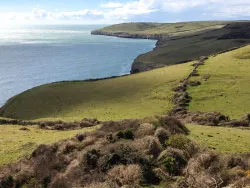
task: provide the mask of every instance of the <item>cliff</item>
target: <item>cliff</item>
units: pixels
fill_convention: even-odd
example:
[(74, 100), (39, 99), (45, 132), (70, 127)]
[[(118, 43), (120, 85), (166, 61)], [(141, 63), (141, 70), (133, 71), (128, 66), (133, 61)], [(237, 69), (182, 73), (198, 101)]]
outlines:
[(150, 39), (157, 40), (156, 46), (152, 51), (138, 56), (134, 61), (131, 67), (131, 73), (136, 73), (146, 71), (165, 66), (183, 63), (197, 59), (202, 56), (210, 56), (208, 55), (219, 53), (228, 49), (239, 47), (250, 43), (250, 38), (248, 34), (250, 31), (250, 22), (229, 22), (222, 24), (222, 22), (193, 22), (189, 23), (161, 24), (131, 23), (114, 25), (98, 30), (94, 31), (90, 34), (97, 35), (102, 35), (126, 38), (131, 38)]

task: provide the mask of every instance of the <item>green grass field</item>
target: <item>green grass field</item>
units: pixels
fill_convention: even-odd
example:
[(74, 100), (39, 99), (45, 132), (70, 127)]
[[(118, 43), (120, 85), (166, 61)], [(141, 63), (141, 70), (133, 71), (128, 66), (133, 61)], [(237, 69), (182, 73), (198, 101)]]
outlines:
[(188, 124), (190, 125), (186, 125), (191, 132), (189, 137), (192, 138), (198, 143), (209, 148), (210, 149), (225, 153), (249, 153), (250, 149), (250, 130), (245, 130), (236, 128), (218, 127), (196, 125), (195, 125)]
[(79, 130), (63, 131), (58, 131), (42, 130), (40, 129), (36, 126), (30, 126), (26, 127), (31, 130), (30, 131), (26, 131), (18, 130), (22, 127), (20, 126), (6, 125), (0, 125), (0, 166), (2, 165), (16, 162), (21, 158), (25, 156), (30, 155), (33, 150), (40, 144), (48, 144), (57, 142), (57, 141), (73, 137), (74, 136), (78, 133), (81, 133), (95, 130), (95, 127), (87, 128)]
[(171, 66), (151, 71), (133, 75), (111, 79), (96, 81), (63, 82), (44, 85), (27, 91), (16, 96), (9, 101), (4, 107), (4, 111), (3, 116), (13, 118), (29, 120), (40, 119), (61, 119), (67, 121), (79, 120), (85, 117), (92, 118), (97, 118), (101, 120), (116, 120), (130, 118), (143, 118), (147, 116), (158, 115), (165, 113), (173, 107), (171, 100), (173, 93), (172, 88), (176, 86), (179, 82), (181, 80), (188, 75), (192, 68), (191, 63), (186, 64)]
[(118, 24), (106, 27), (102, 29), (101, 30), (101, 31), (108, 32), (114, 32), (112, 33), (121, 32), (125, 32), (131, 34), (163, 34), (175, 36), (178, 35), (190, 33), (194, 32), (207, 30), (221, 28), (227, 24), (229, 22), (214, 22), (210, 21), (212, 22), (190, 22), (170, 23), (126, 23)]
[[(199, 80), (203, 83), (199, 86), (195, 87), (191, 87), (187, 90), (193, 98), (190, 104), (189, 109), (191, 111), (201, 111), (205, 112), (210, 111), (218, 111), (230, 116), (232, 118), (239, 118), (246, 114), (250, 112), (250, 102), (249, 98), (250, 94), (250, 86), (249, 88), (250, 80), (250, 46), (249, 46), (239, 49), (212, 57), (211, 57), (206, 61), (204, 66), (200, 66), (198, 70), (201, 76), (194, 79)], [(209, 75), (209, 79), (205, 82), (203, 78), (207, 75)]]

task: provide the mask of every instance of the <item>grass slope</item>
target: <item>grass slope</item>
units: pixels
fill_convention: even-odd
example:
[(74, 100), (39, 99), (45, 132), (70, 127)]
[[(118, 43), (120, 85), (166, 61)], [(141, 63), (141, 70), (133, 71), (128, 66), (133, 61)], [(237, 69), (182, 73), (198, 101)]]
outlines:
[(246, 33), (249, 33), (250, 26), (250, 22), (243, 22), (241, 23), (232, 23), (223, 28), (219, 29), (211, 30), (204, 32), (195, 32), (191, 34), (186, 34), (185, 36), (179, 37), (166, 38), (158, 41), (158, 47), (151, 51), (145, 54), (138, 56), (135, 60), (132, 66), (132, 72), (139, 72), (169, 65), (181, 63), (199, 58), (201, 56), (207, 56), (235, 47), (239, 47), (245, 44), (250, 44), (250, 36)]
[[(250, 46), (249, 46), (239, 49), (212, 57), (211, 57), (206, 61), (204, 66), (199, 66), (199, 72), (201, 76), (195, 79), (199, 79), (203, 83), (199, 86), (195, 87), (191, 87), (187, 90), (193, 98), (189, 106), (189, 110), (194, 111), (201, 111), (205, 112), (210, 111), (218, 111), (230, 116), (232, 118), (239, 118), (250, 111), (250, 99), (249, 101), (250, 91), (249, 83), (250, 81)], [(206, 75), (208, 75), (211, 77), (206, 81), (202, 78)]]
[(118, 78), (95, 81), (64, 82), (49, 84), (34, 88), (14, 97), (4, 106), (2, 116), (7, 117), (30, 120), (43, 118), (50, 119), (60, 119), (68, 121), (79, 120), (85, 117), (92, 118), (97, 118), (101, 120), (116, 120), (130, 118), (141, 118), (153, 115), (159, 115), (164, 113), (171, 109), (173, 105), (171, 99), (173, 94), (172, 89), (175, 86), (188, 74), (192, 68), (190, 63), (180, 65), (172, 66), (138, 74)]
[(174, 36), (182, 34), (186, 34), (192, 32), (202, 31), (205, 30), (221, 28), (227, 24), (229, 22), (221, 22), (217, 21), (219, 22), (190, 22), (170, 23), (126, 23), (118, 24), (106, 27), (102, 29), (99, 31), (114, 33), (124, 32), (130, 34), (161, 34)]
[(57, 142), (64, 139), (70, 138), (74, 136), (79, 133), (87, 132), (95, 130), (95, 127), (87, 128), (79, 130), (63, 131), (56, 131), (44, 130), (40, 129), (36, 126), (30, 126), (26, 127), (31, 131), (23, 131), (18, 129), (22, 128), (20, 126), (4, 125), (0, 125), (0, 166), (2, 165), (16, 162), (21, 158), (25, 156), (30, 155), (33, 150), (40, 144), (49, 144)]
[(190, 125), (186, 125), (191, 132), (189, 137), (192, 138), (198, 142), (199, 144), (204, 145), (210, 148), (220, 152), (227, 153), (249, 153), (250, 149), (250, 141), (249, 137), (250, 133), (250, 130), (238, 129), (238, 128), (216, 127), (208, 126), (194, 125), (188, 124)]

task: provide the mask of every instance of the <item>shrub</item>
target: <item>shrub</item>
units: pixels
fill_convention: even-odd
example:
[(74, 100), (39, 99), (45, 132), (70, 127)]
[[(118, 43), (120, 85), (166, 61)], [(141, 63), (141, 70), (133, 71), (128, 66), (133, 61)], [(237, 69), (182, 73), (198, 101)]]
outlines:
[(83, 141), (85, 139), (85, 135), (83, 134), (77, 134), (76, 137), (79, 142)]
[(164, 167), (167, 172), (171, 175), (176, 174), (176, 173), (175, 158), (171, 157), (168, 157), (164, 159), (163, 162)]
[(196, 163), (195, 165), (191, 165), (194, 166), (191, 168), (196, 168), (198, 171), (199, 172), (201, 168), (209, 174), (215, 174), (220, 171), (223, 167), (223, 164), (221, 160), (220, 159), (219, 155), (213, 152), (206, 152), (201, 154), (195, 159), (194, 163)]
[(48, 176), (44, 178), (43, 177), (42, 184), (42, 188), (47, 188), (51, 181), (50, 177)]
[[(119, 154), (115, 153), (108, 153), (110, 154), (106, 154), (102, 159), (100, 163), (101, 163), (100, 166), (102, 171), (104, 172), (112, 168), (113, 166), (122, 162), (121, 159), (121, 156)], [(127, 162), (125, 161), (124, 161), (123, 162)]]
[(117, 134), (116, 135), (118, 139), (129, 139), (133, 140), (134, 139), (134, 135), (131, 129), (125, 129), (127, 130), (117, 132)]
[(14, 180), (12, 176), (9, 176), (5, 178), (1, 181), (0, 182), (0, 188), (12, 188), (14, 185)]
[(127, 185), (131, 187), (138, 187), (142, 179), (142, 171), (139, 165), (133, 164), (125, 166), (126, 165), (120, 165), (116, 166), (108, 172), (108, 175), (111, 180), (117, 183), (117, 185), (121, 187)]
[[(167, 170), (170, 175), (180, 175), (182, 171), (182, 169), (186, 167), (188, 161), (183, 151), (178, 149), (170, 148), (168, 148), (168, 149), (162, 152), (159, 156), (157, 160), (160, 165), (164, 165), (162, 166)], [(170, 158), (173, 158), (174, 167), (169, 168), (171, 167), (166, 168), (166, 164), (168, 164), (170, 162)], [(168, 163), (166, 163), (167, 161)]]
[(168, 145), (174, 148), (181, 149), (181, 150), (185, 150), (188, 144), (189, 145), (191, 142), (191, 140), (185, 136), (180, 134), (176, 134), (178, 135), (174, 135), (170, 136), (169, 140), (167, 142)]
[(158, 140), (153, 137), (149, 137), (148, 142), (148, 150), (149, 154), (154, 156), (155, 157), (156, 157), (161, 153), (162, 149), (161, 145)]
[(102, 127), (99, 129), (102, 131), (112, 133), (117, 132), (121, 130), (124, 131), (122, 130), (129, 129), (136, 130), (140, 125), (141, 124), (139, 120), (135, 119), (126, 119), (128, 120), (116, 121), (118, 122), (112, 121), (104, 122)]
[(158, 138), (159, 142), (165, 147), (166, 146), (166, 142), (168, 139), (170, 135), (166, 129), (159, 127), (161, 128), (157, 128), (157, 130), (155, 132), (154, 136)]
[(127, 139), (134, 139), (134, 135), (131, 129), (128, 129), (124, 131), (124, 138)]
[(114, 134), (108, 134), (106, 137), (106, 138), (109, 143), (113, 143), (116, 142), (116, 138), (112, 135)]
[(229, 168), (240, 167), (244, 169), (248, 168), (247, 167), (247, 162), (244, 161), (243, 157), (239, 156), (235, 156), (231, 155), (233, 156), (229, 156), (227, 161), (227, 165)]
[(91, 149), (93, 150), (87, 151), (87, 152), (84, 156), (84, 160), (89, 167), (94, 168), (97, 166), (98, 160), (100, 156), (99, 150), (98, 152), (96, 149)]
[(189, 130), (178, 120), (174, 118), (167, 116), (163, 117), (162, 116), (159, 120), (159, 122), (160, 126), (164, 127), (166, 130), (172, 134), (183, 134), (187, 135), (189, 132)]
[(63, 150), (64, 155), (65, 154), (68, 154), (72, 152), (76, 149), (76, 144), (72, 142), (68, 142), (68, 144), (67, 142)]
[(65, 179), (66, 178), (61, 175), (59, 175), (55, 177), (50, 186), (50, 188), (71, 188), (72, 186), (71, 187), (70, 182)]
[(118, 139), (123, 139), (124, 137), (124, 132), (123, 131), (119, 131), (119, 133), (118, 131), (116, 135)]
[(186, 154), (188, 158), (189, 158), (195, 154), (197, 152), (198, 148), (195, 143), (184, 135), (178, 134), (170, 136), (169, 140), (167, 141), (167, 145), (173, 148), (179, 149), (185, 151)]
[(105, 183), (93, 183), (89, 185), (83, 187), (86, 188), (110, 188), (111, 187), (108, 183), (104, 182)]
[(142, 123), (135, 133), (136, 137), (143, 137), (149, 135), (153, 135), (155, 130), (155, 129), (154, 125), (153, 125), (149, 123)]
[(140, 161), (146, 156), (144, 155), (146, 154), (142, 153), (132, 146), (131, 142), (126, 143), (122, 143), (125, 141), (120, 141), (108, 146), (108, 147), (105, 148), (106, 154), (103, 155), (99, 160), (99, 161), (98, 165), (102, 172), (106, 172), (106, 171), (111, 169), (114, 165), (122, 164), (124, 165), (129, 164), (140, 163)]

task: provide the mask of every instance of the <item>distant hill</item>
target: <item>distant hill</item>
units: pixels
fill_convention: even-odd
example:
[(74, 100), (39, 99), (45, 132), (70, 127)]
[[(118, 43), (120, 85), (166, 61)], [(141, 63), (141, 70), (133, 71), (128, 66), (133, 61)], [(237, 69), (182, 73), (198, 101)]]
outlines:
[(219, 22), (191, 22), (169, 23), (153, 23), (139, 22), (125, 23), (113, 25), (106, 27), (103, 28), (92, 32), (92, 34), (98, 34), (98, 32), (103, 32), (103, 34), (110, 34), (117, 35), (121, 37), (122, 37), (122, 34), (128, 34), (135, 37), (141, 35), (142, 39), (144, 34), (146, 39), (147, 38), (152, 38), (152, 36), (159, 36), (157, 37), (166, 36), (175, 36), (190, 33), (201, 31), (205, 31), (208, 30), (221, 28), (228, 24), (230, 22), (217, 21)]
[(127, 23), (110, 26), (96, 31), (93, 31), (92, 34), (97, 34), (130, 38), (145, 38), (158, 40), (156, 48), (151, 51), (136, 58), (131, 68), (131, 73), (135, 73), (149, 70), (169, 65), (182, 63), (199, 58), (201, 56), (206, 56), (217, 53), (232, 48), (241, 46), (250, 43), (250, 22), (188, 22), (186, 23), (160, 24), (161, 23)]

